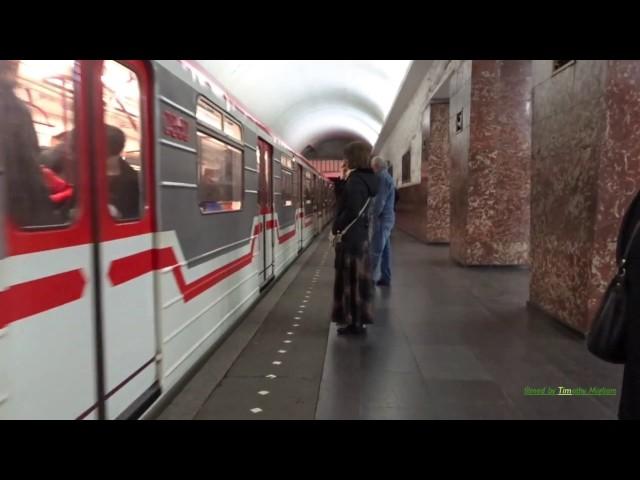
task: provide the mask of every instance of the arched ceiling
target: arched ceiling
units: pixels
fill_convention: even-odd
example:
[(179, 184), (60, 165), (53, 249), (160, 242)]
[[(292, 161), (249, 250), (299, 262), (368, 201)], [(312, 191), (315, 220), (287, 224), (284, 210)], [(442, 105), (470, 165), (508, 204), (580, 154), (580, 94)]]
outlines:
[(374, 145), (410, 65), (411, 60), (199, 60), (198, 62), (214, 76), (222, 86), (241, 102), (257, 117), (293, 148), (300, 152), (310, 145), (315, 147), (333, 139), (364, 139)]

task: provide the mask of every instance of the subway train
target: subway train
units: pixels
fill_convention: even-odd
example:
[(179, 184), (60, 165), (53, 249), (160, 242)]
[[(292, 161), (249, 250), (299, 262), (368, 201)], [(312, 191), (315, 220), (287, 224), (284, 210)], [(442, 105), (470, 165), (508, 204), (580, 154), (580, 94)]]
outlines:
[(0, 419), (134, 419), (143, 417), (182, 384), (331, 220), (334, 207), (333, 186), (303, 157), (290, 148), (219, 86), (201, 65), (193, 61), (46, 61), (18, 60), (10, 82), (3, 73), (0, 149), (0, 209), (2, 217), (0, 241)]

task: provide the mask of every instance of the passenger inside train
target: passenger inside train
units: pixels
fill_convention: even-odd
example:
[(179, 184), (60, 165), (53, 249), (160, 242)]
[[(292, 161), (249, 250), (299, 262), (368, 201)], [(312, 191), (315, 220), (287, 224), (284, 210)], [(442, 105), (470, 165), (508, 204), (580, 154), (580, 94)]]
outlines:
[[(9, 206), (11, 218), (19, 227), (35, 227), (68, 223), (72, 216), (75, 203), (74, 174), (77, 161), (74, 148), (74, 130), (65, 130), (50, 137), (49, 147), (42, 147), (35, 126), (52, 126), (50, 116), (37, 105), (26, 102), (15, 93), (20, 86), (27, 91), (27, 99), (33, 97), (28, 85), (19, 85), (20, 61), (2, 60), (0, 64), (0, 92), (2, 144), (9, 196)], [(109, 207), (113, 217), (119, 220), (137, 219), (140, 215), (140, 181), (138, 173), (123, 156), (126, 139), (123, 129), (107, 124), (107, 171), (109, 186)], [(44, 114), (44, 121), (34, 121), (30, 107), (40, 114)]]
[(51, 138), (51, 143), (49, 148), (43, 148), (38, 161), (42, 166), (47, 168), (58, 176), (65, 178), (70, 172), (70, 162), (74, 160), (72, 156), (72, 147), (74, 139), (74, 132), (64, 132)]
[(64, 131), (54, 136), (51, 139), (50, 145), (52, 148), (65, 142), (68, 138), (71, 132)]
[(39, 145), (31, 114), (27, 106), (15, 93), (20, 62), (12, 60), (0, 60), (0, 129), (2, 133), (1, 146), (5, 156), (0, 160), (4, 165), (8, 188), (8, 212), (12, 220), (20, 227), (56, 224), (59, 220), (51, 202), (48, 198), (46, 184), (37, 161), (40, 151)]
[(224, 143), (202, 132), (198, 132), (199, 147), (202, 154), (199, 168), (198, 195), (201, 213), (210, 213), (240, 210), (242, 202), (242, 184), (241, 153), (238, 149)]
[(228, 181), (224, 182), (223, 171), (219, 165), (216, 165), (212, 168), (203, 168), (201, 180), (201, 188), (206, 197), (211, 199), (206, 202), (206, 208), (207, 212), (225, 210), (224, 203), (226, 199), (232, 198), (233, 194), (233, 185)]
[(75, 191), (73, 184), (72, 172), (74, 171), (73, 165), (77, 162), (73, 149), (75, 138), (73, 131), (61, 133), (51, 138), (51, 147), (43, 150), (38, 159), (47, 186), (49, 190), (49, 197), (55, 208), (60, 214), (64, 220), (68, 221), (72, 216), (72, 210), (75, 205)]
[(140, 191), (138, 174), (134, 168), (122, 157), (126, 141), (124, 132), (120, 129), (111, 125), (106, 125), (108, 157), (107, 158), (107, 172), (109, 187), (109, 206), (113, 217), (119, 220), (126, 220), (140, 217)]

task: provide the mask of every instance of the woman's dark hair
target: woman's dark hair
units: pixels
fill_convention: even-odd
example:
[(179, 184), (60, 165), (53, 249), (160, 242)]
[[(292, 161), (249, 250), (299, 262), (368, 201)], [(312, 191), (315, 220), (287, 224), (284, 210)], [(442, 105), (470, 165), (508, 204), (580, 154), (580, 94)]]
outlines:
[(348, 169), (363, 169), (370, 168), (371, 147), (363, 142), (357, 141), (348, 144), (344, 150), (344, 156), (347, 162)]

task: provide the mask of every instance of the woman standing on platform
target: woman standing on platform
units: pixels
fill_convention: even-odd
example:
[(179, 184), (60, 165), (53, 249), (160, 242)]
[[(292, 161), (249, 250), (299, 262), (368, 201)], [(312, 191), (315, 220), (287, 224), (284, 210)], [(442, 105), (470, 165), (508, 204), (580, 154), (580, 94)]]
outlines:
[(344, 155), (348, 170), (347, 178), (337, 203), (338, 207), (337, 214), (332, 228), (331, 239), (335, 246), (335, 276), (332, 321), (342, 325), (338, 330), (338, 334), (360, 334), (365, 332), (364, 325), (372, 323), (372, 304), (373, 284), (371, 272), (369, 249), (369, 220), (368, 209), (373, 197), (377, 194), (379, 180), (370, 167), (371, 148), (361, 142), (352, 142), (345, 148)]

